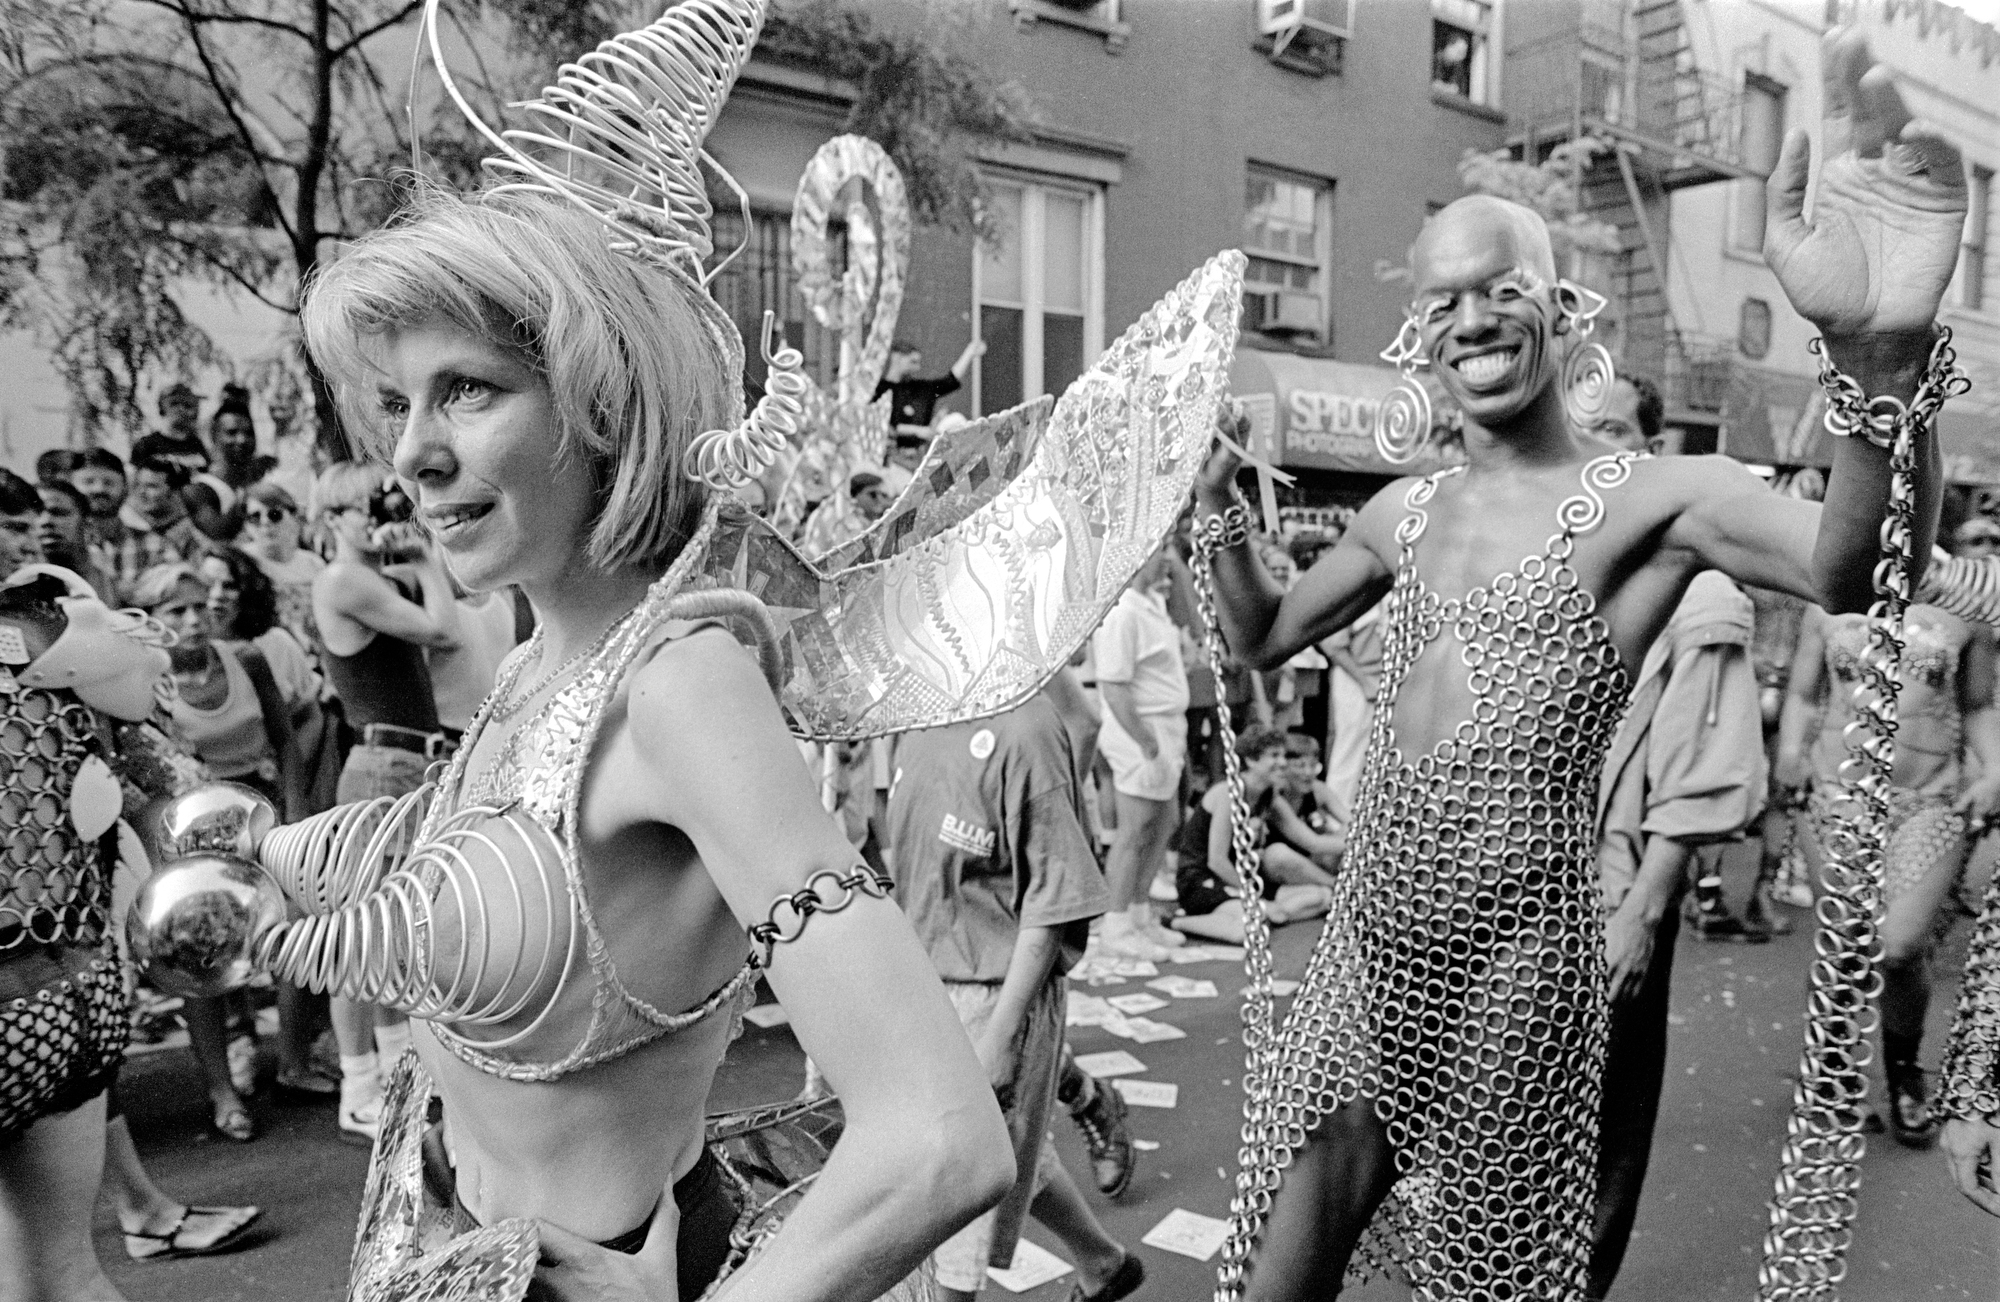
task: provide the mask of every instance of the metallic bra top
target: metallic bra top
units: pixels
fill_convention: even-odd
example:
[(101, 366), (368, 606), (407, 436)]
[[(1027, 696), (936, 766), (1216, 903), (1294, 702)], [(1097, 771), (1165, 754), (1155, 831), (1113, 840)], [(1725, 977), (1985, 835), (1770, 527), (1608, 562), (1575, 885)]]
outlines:
[[(740, 1013), (739, 998), (754, 980), (757, 968), (750, 962), (695, 1006), (677, 1014), (663, 1011), (632, 993), (621, 981), (586, 889), (578, 832), (581, 795), (590, 755), (605, 713), (629, 670), (645, 650), (706, 627), (677, 618), (657, 588), (586, 660), (578, 674), (506, 740), (493, 764), (468, 785), (466, 764), (498, 701), (507, 697), (540, 638), (518, 649), (503, 665), (494, 690), (469, 725), (461, 745), (438, 785), (409, 862), (417, 864), (444, 833), (468, 829), (487, 819), (507, 819), (512, 836), (488, 841), (491, 846), (510, 844), (539, 860), (552, 851), (560, 859), (571, 930), (580, 932), (593, 987), (588, 1025), (571, 1051), (553, 1062), (530, 1062), (514, 1057), (513, 1047), (539, 1027), (558, 1001), (554, 995), (527, 1027), (498, 1039), (472, 1040), (441, 1023), (431, 1024), (437, 1042), (457, 1058), (484, 1073), (516, 1081), (546, 1082), (616, 1058), (653, 1041), (701, 1023), (726, 1007)], [(541, 864), (522, 864), (523, 875), (541, 872)], [(537, 937), (549, 953), (559, 942)]]

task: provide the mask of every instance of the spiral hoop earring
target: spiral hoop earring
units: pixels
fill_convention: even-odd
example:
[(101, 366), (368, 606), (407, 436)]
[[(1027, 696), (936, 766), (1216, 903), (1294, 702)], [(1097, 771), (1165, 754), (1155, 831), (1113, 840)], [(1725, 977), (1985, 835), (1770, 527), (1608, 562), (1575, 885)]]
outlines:
[(1560, 374), (1564, 407), (1572, 426), (1580, 430), (1591, 430), (1606, 417), (1617, 376), (1614, 360), (1602, 343), (1588, 342), (1598, 315), (1605, 309), (1609, 300), (1589, 289), (1565, 279), (1557, 281), (1554, 298), (1565, 323), (1576, 338)]
[(1415, 373), (1429, 361), (1421, 355), (1421, 332), (1418, 320), (1410, 315), (1390, 346), (1378, 355), (1398, 369), (1402, 378), (1382, 403), (1373, 432), (1376, 448), (1382, 459), (1392, 465), (1404, 465), (1418, 458), (1429, 439), (1433, 417), (1431, 399)]

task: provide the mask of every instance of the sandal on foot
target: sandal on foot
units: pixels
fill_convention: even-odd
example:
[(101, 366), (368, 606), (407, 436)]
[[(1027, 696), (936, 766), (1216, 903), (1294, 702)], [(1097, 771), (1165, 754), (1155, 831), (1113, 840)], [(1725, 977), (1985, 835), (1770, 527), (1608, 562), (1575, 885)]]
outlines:
[[(186, 1206), (171, 1230), (163, 1234), (123, 1231), (127, 1256), (136, 1261), (159, 1261), (205, 1255), (223, 1251), (236, 1244), (261, 1213), (259, 1206), (227, 1207)], [(189, 1233), (188, 1220), (193, 1217), (216, 1218), (223, 1223), (222, 1233), (203, 1243)]]
[(228, 1103), (218, 1103), (213, 1106), (211, 1125), (217, 1133), (235, 1142), (242, 1143), (252, 1142), (257, 1136), (256, 1123), (245, 1105), (240, 1100)]
[(1145, 1282), (1145, 1271), (1141, 1259), (1127, 1252), (1118, 1267), (1096, 1293), (1086, 1292), (1081, 1278), (1073, 1286), (1067, 1302), (1117, 1302), (1134, 1292)]

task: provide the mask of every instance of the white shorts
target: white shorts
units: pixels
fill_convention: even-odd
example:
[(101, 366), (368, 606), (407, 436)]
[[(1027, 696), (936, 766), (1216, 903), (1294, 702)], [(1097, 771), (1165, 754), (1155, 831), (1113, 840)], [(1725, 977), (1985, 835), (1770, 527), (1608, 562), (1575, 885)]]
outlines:
[(1112, 771), (1114, 789), (1121, 794), (1156, 801), (1172, 801), (1178, 798), (1187, 745), (1187, 721), (1184, 713), (1143, 715), (1158, 743), (1158, 754), (1147, 760), (1140, 747), (1107, 708), (1097, 743)]

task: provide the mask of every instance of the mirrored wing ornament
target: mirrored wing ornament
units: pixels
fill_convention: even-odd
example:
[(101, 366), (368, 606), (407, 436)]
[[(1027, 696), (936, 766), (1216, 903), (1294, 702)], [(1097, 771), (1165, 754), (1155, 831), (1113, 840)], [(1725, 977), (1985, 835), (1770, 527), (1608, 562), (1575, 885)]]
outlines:
[(1080, 646), (1177, 519), (1210, 445), (1237, 333), (1245, 258), (1237, 251), (1217, 255), (1147, 312), (1052, 404), (1046, 397), (939, 436), (897, 505), (865, 533), (814, 563), (761, 519), (734, 516), (720, 524), (703, 575), (710, 585), (744, 588), (765, 602), (780, 630), (784, 683), (780, 697), (796, 733), (819, 740), (855, 740), (997, 714), (1033, 695)]

